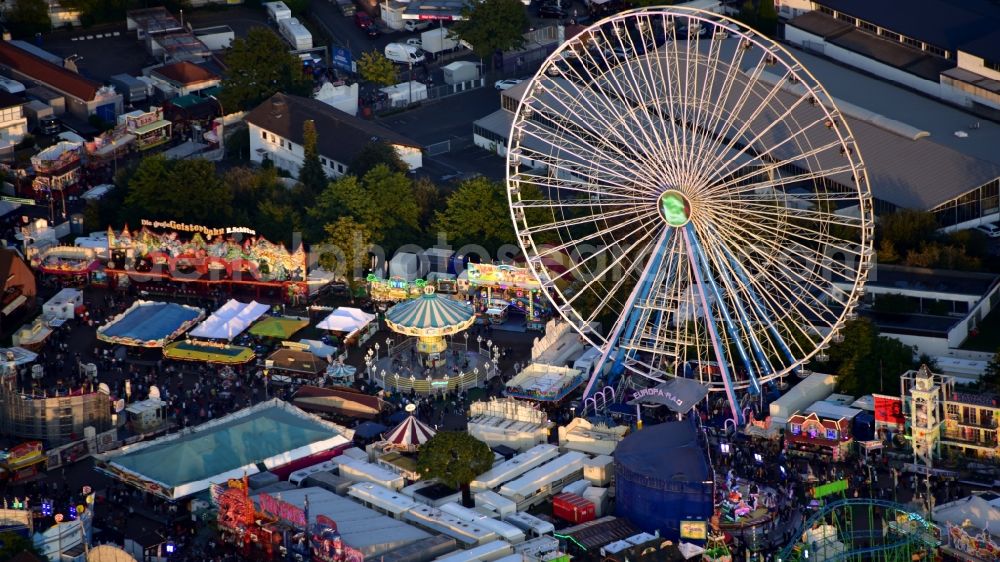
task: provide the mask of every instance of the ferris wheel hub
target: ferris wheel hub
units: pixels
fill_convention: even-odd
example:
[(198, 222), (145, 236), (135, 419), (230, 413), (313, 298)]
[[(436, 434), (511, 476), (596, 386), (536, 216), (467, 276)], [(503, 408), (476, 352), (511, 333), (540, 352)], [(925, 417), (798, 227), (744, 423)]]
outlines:
[(669, 226), (677, 228), (685, 226), (691, 220), (691, 205), (688, 199), (684, 194), (677, 190), (670, 189), (663, 192), (659, 198), (659, 211), (661, 216)]

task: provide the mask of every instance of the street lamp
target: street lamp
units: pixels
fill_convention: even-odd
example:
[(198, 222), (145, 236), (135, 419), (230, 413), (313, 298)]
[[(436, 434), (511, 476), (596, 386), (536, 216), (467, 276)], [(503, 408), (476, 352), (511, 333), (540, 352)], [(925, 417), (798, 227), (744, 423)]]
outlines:
[(379, 357), (379, 353), (380, 345), (379, 343), (375, 343), (373, 347), (374, 347), (375, 351), (376, 361), (377, 361)]
[(223, 159), (225, 157), (224, 140), (224, 119), (225, 115), (223, 105), (221, 101), (214, 95), (209, 95), (208, 97), (216, 101), (219, 106), (220, 113), (219, 122), (219, 134), (218, 132), (219, 140), (220, 150)]
[(480, 354), (482, 351), (482, 343), (483, 339), (482, 335), (477, 335), (477, 341), (478, 347)]

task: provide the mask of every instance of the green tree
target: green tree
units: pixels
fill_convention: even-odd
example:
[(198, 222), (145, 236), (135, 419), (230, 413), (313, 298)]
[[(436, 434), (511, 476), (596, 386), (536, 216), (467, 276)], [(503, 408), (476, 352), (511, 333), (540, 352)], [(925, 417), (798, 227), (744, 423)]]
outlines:
[(36, 33), (46, 32), (50, 30), (51, 26), (50, 19), (48, 13), (48, 3), (44, 0), (20, 0), (15, 3), (13, 8), (7, 14), (7, 20), (17, 34), (32, 35)]
[(325, 269), (344, 279), (353, 295), (359, 279), (363, 278), (368, 262), (368, 254), (372, 245), (372, 231), (368, 226), (349, 217), (342, 217), (325, 227), (326, 237), (323, 247), (319, 249), (319, 264)]
[(759, 0), (759, 6), (757, 22), (757, 29), (768, 36), (774, 36), (777, 31), (778, 16), (775, 7), (774, 0)]
[(437, 185), (427, 177), (420, 177), (413, 182), (412, 188), (414, 200), (418, 209), (418, 227), (420, 231), (425, 233), (430, 231), (435, 212), (442, 202), (442, 198), (441, 193)]
[(829, 351), (829, 365), (817, 366), (817, 370), (829, 370), (837, 376), (837, 387), (839, 391), (856, 396), (896, 389), (900, 375), (916, 366), (912, 347), (903, 344), (895, 339), (879, 335), (875, 325), (870, 319), (860, 318), (846, 323), (841, 331), (842, 341), (831, 345)]
[(362, 79), (373, 83), (380, 86), (389, 86), (397, 83), (397, 70), (395, 64), (383, 55), (375, 51), (368, 51), (363, 53), (357, 61), (357, 70)]
[(524, 6), (520, 0), (483, 0), (463, 9), (463, 19), (453, 25), (452, 34), (470, 44), (478, 57), (491, 60), (491, 69), (494, 55), (497, 51), (507, 51), (522, 47), (525, 41), (523, 34), (529, 28), (529, 21)]
[(81, 13), (80, 18), (84, 28), (97, 23), (119, 21), (126, 16), (126, 12), (129, 8), (130, 4), (129, 0), (61, 0), (60, 5), (65, 8), (72, 10), (77, 10)]
[(353, 162), (349, 165), (349, 169), (352, 174), (362, 177), (379, 164), (387, 165), (393, 171), (404, 173), (409, 173), (409, 166), (403, 161), (394, 147), (390, 144), (384, 141), (376, 140), (366, 144), (355, 158)]
[(310, 86), (308, 78), (302, 71), (301, 62), (293, 55), (288, 52), (287, 47), (275, 33), (265, 27), (253, 27), (247, 33), (246, 37), (233, 40), (226, 54), (226, 61), (228, 68), (221, 95), (224, 107), (231, 111), (238, 109), (249, 110), (277, 92), (301, 95), (307, 94)]
[(39, 556), (42, 554), (36, 548), (32, 540), (24, 537), (19, 534), (11, 532), (0, 533), (0, 561), (12, 560), (16, 555), (26, 552)]
[(328, 183), (328, 179), (323, 170), (318, 151), (318, 137), (314, 121), (308, 119), (303, 125), (303, 133), (304, 161), (299, 173), (299, 181), (303, 186), (308, 200), (303, 202), (305, 206), (309, 206), (318, 194), (323, 191)]
[(921, 243), (933, 240), (936, 236), (938, 225), (932, 212), (902, 209), (892, 213), (883, 215), (879, 219), (880, 240), (887, 240), (892, 243), (897, 253), (904, 256), (910, 251), (918, 248)]
[(232, 215), (232, 193), (215, 173), (214, 163), (203, 159), (177, 160), (167, 160), (163, 155), (155, 155), (144, 159), (128, 182), (128, 192), (125, 198), (126, 217), (133, 222), (140, 218), (182, 221), (208, 225), (221, 225), (229, 221)]
[(420, 447), (417, 463), (417, 469), (424, 479), (437, 478), (446, 485), (462, 490), (463, 505), (471, 508), (472, 502), (469, 483), (480, 474), (490, 469), (493, 463), (493, 454), (488, 445), (465, 432), (440, 431)]
[[(311, 224), (329, 224), (341, 217), (348, 216), (370, 228), (372, 243), (392, 247), (411, 241), (418, 227), (419, 211), (413, 195), (410, 179), (404, 174), (392, 170), (384, 164), (378, 164), (360, 179), (352, 175), (343, 176), (334, 181), (317, 197), (315, 205), (308, 211)], [(311, 232), (308, 226), (305, 232)]]
[(758, 10), (753, 0), (744, 0), (736, 17), (740, 21), (748, 26), (755, 28), (757, 26)]
[(509, 205), (504, 188), (500, 183), (492, 181), (484, 177), (476, 177), (460, 183), (455, 191), (448, 196), (443, 210), (437, 212), (433, 225), (435, 232), (444, 234), (452, 245), (481, 244), (489, 251), (493, 252), (502, 244), (515, 242), (516, 240), (508, 209)]
[(988, 362), (985, 370), (983, 374), (980, 378), (977, 385), (981, 390), (989, 392), (1000, 392), (1000, 349), (998, 349)]

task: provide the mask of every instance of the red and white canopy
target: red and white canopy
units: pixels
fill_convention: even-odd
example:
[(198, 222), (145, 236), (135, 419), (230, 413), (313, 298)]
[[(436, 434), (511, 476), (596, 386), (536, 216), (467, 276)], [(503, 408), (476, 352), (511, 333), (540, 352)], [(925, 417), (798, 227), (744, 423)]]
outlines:
[(386, 443), (395, 448), (406, 450), (414, 450), (434, 436), (436, 432), (434, 429), (419, 420), (411, 414), (402, 422), (388, 433), (385, 438)]

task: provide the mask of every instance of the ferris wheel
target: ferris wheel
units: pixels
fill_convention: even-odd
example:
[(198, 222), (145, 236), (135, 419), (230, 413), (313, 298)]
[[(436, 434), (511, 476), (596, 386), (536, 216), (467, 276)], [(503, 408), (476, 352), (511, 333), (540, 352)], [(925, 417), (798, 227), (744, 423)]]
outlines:
[(866, 174), (855, 140), (833, 100), (818, 82), (786, 49), (734, 20), (698, 10), (664, 7), (623, 12), (594, 24), (560, 46), (526, 85), (514, 116), (507, 154), (507, 184), (513, 221), (528, 264), (548, 293), (560, 315), (603, 353), (584, 394), (590, 395), (605, 369), (659, 382), (675, 376), (693, 379), (727, 396), (736, 423), (743, 423), (740, 402), (799, 369), (814, 356), (822, 358), (846, 320), (854, 316), (872, 258), (873, 208)]

